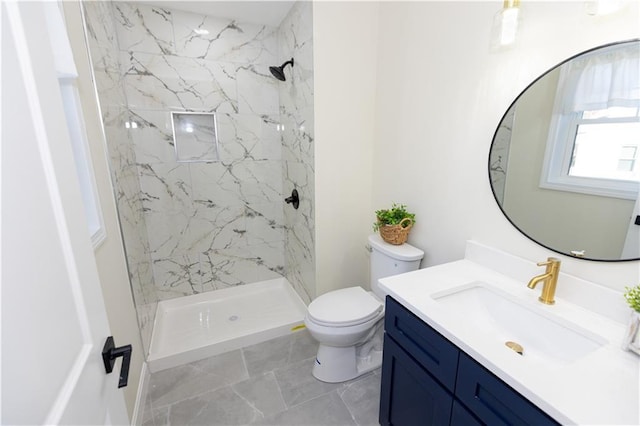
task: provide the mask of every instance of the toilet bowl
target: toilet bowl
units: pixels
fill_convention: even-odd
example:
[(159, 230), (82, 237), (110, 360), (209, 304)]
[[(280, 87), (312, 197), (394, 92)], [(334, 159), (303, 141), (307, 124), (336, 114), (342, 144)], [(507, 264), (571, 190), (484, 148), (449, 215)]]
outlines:
[(347, 381), (380, 367), (382, 360), (382, 348), (384, 305), (384, 293), (378, 284), (378, 279), (389, 276), (418, 269), (419, 265), (424, 253), (420, 250), (407, 244), (396, 246), (384, 242), (379, 235), (372, 235), (368, 238), (371, 249), (371, 291), (366, 291), (361, 287), (357, 286), (331, 291), (316, 298), (309, 306), (304, 322), (312, 337), (320, 343), (312, 372), (314, 377), (322, 381), (333, 383)]
[(380, 365), (382, 357), (381, 338), (380, 345), (368, 345), (366, 352), (362, 350), (365, 343), (371, 341), (375, 333), (381, 329), (382, 320), (384, 316), (384, 303), (374, 295), (359, 287), (351, 287), (330, 292), (318, 298), (311, 303), (305, 318), (305, 324), (311, 335), (320, 343), (313, 370), (313, 376), (322, 381), (333, 383), (349, 380), (374, 369)]

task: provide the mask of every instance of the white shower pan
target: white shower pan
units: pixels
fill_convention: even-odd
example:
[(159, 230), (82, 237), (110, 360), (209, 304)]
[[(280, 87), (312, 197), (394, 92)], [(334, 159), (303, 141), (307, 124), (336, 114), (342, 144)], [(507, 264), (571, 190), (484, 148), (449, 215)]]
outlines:
[(159, 302), (151, 342), (148, 360), (148, 366), (151, 372), (155, 372), (202, 359), (292, 333), (304, 328), (303, 322), (307, 307), (292, 288), (286, 278), (278, 278)]

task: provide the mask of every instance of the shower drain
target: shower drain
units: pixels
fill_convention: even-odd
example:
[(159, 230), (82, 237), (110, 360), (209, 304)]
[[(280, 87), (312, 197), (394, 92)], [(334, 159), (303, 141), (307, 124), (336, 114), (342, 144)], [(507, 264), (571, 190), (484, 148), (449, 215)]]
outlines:
[(237, 315), (233, 315), (229, 317), (228, 320), (231, 321), (235, 321), (239, 319), (239, 317)]

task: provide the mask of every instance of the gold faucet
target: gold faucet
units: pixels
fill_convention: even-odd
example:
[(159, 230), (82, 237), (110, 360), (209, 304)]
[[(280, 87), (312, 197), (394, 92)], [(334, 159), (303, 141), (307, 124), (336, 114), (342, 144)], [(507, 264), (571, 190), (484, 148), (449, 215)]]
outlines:
[(541, 302), (552, 306), (555, 302), (554, 298), (561, 262), (558, 258), (549, 257), (546, 262), (537, 263), (537, 266), (546, 266), (545, 273), (534, 277), (530, 280), (527, 286), (531, 289), (534, 289), (539, 282), (543, 281), (543, 289), (541, 295), (538, 299)]

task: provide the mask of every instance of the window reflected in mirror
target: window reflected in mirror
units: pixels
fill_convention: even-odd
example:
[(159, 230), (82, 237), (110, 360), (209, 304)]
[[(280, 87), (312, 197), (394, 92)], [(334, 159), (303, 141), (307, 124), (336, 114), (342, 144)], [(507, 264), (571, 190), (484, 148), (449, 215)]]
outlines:
[(640, 43), (636, 40), (597, 48), (569, 59), (538, 78), (519, 95), (504, 115), (496, 130), (489, 157), (489, 176), (495, 199), (508, 220), (526, 236), (544, 247), (569, 256), (579, 256), (589, 260), (615, 261), (640, 259), (640, 219), (640, 140)]
[(637, 161), (640, 142), (637, 137), (640, 133), (640, 108), (613, 107), (601, 110), (584, 111), (575, 125), (575, 135), (571, 160), (568, 172), (570, 176), (610, 179), (625, 181), (640, 181), (640, 168)]

